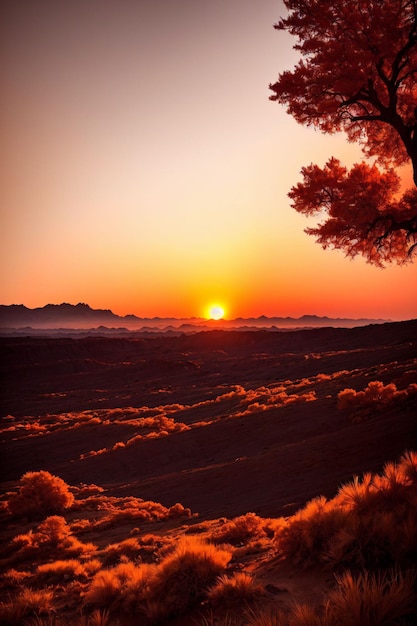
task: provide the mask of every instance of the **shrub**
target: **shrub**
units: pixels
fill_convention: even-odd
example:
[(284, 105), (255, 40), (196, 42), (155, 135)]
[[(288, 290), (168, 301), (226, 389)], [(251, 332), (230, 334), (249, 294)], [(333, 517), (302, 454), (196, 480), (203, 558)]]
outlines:
[(263, 587), (259, 584), (255, 583), (252, 577), (242, 572), (237, 572), (230, 577), (223, 575), (218, 578), (216, 584), (208, 590), (207, 596), (210, 604), (214, 609), (226, 611), (240, 609), (246, 605), (252, 604), (264, 599), (265, 595)]
[(417, 485), (417, 452), (411, 451), (405, 451), (402, 456), (399, 463), (399, 469), (402, 473), (408, 480), (412, 485)]
[(296, 564), (305, 567), (324, 561), (329, 550), (331, 540), (337, 532), (343, 528), (346, 522), (346, 515), (343, 509), (322, 496), (313, 499), (302, 509), (289, 519), (287, 525), (279, 529), (276, 536), (280, 552)]
[(395, 384), (391, 383), (386, 385), (379, 381), (371, 381), (364, 390), (358, 391), (350, 388), (346, 388), (338, 393), (338, 409), (353, 409), (358, 411), (356, 416), (364, 416), (368, 415), (370, 411), (381, 410), (386, 406), (395, 403), (412, 402), (417, 392), (417, 385), (414, 383), (409, 385), (406, 389), (398, 390)]
[(42, 564), (37, 567), (37, 573), (42, 576), (58, 581), (63, 579), (65, 577), (66, 579), (71, 578), (87, 577), (96, 572), (101, 568), (101, 563), (99, 560), (95, 559), (82, 563), (76, 559), (72, 559), (68, 560), (58, 560), (51, 563)]
[(96, 551), (96, 546), (80, 542), (77, 538), (72, 536), (71, 530), (62, 516), (50, 516), (38, 525), (34, 532), (30, 531), (29, 533), (15, 536), (10, 543), (8, 549), (14, 553), (9, 559), (10, 563), (20, 562), (35, 558), (39, 560), (39, 553), (49, 558), (57, 553), (61, 556), (72, 556), (92, 553)]
[(121, 563), (113, 568), (99, 571), (95, 576), (85, 597), (85, 602), (107, 608), (112, 612), (131, 613), (144, 610), (144, 604), (148, 594), (149, 587), (153, 577), (155, 566), (147, 564), (136, 566), (130, 562)]
[(202, 598), (206, 590), (222, 572), (231, 559), (231, 553), (227, 551), (206, 543), (195, 537), (189, 537), (182, 540), (173, 553), (167, 556), (157, 567), (151, 588), (150, 601), (148, 609), (148, 616), (154, 619), (164, 619), (182, 614)]
[(191, 517), (192, 513), (191, 514), (191, 509), (187, 508), (186, 508), (180, 503), (176, 503), (176, 504), (170, 507), (168, 511), (168, 518), (175, 519), (183, 517)]
[(324, 616), (323, 620), (317, 613), (313, 606), (305, 604), (295, 604), (291, 609), (288, 619), (288, 626), (332, 626)]
[(22, 586), (22, 582), (27, 578), (31, 578), (31, 573), (28, 571), (24, 571), (13, 569), (6, 570), (2, 576), (2, 582), (9, 587)]
[(75, 626), (119, 626), (119, 620), (114, 620), (106, 610), (102, 611), (96, 609), (86, 620), (80, 621)]
[[(95, 610), (89, 615), (81, 615), (77, 620), (71, 620), (71, 623), (75, 626), (119, 626), (119, 621), (113, 618), (108, 611)], [(60, 620), (53, 615), (46, 618), (37, 616), (29, 622), (25, 622), (25, 625), (30, 626), (68, 626), (68, 622)]]
[(33, 518), (43, 517), (49, 514), (61, 512), (71, 506), (74, 501), (74, 497), (70, 491), (68, 485), (60, 478), (51, 474), (46, 471), (40, 471), (36, 472), (27, 472), (22, 476), (19, 491), (11, 495), (8, 501), (8, 507), (10, 512), (14, 515), (22, 516)]
[(406, 566), (417, 558), (417, 500), (414, 481), (416, 471), (417, 455), (411, 451), (403, 455), (399, 464), (388, 463), (380, 475), (365, 474), (361, 481), (357, 477), (350, 483), (344, 485), (340, 488), (336, 497), (329, 501), (322, 497), (316, 498), (287, 520), (285, 525), (277, 530), (275, 536), (280, 553), (296, 564), (306, 566), (325, 562), (335, 566), (345, 565), (371, 569), (399, 564)]
[(416, 580), (415, 574), (397, 572), (393, 571), (387, 574), (370, 574), (366, 572), (354, 578), (349, 571), (337, 578), (338, 587), (328, 593), (327, 612), (330, 623), (340, 626), (382, 626), (396, 624), (402, 619), (415, 615), (416, 607), (416, 595), (413, 590)]
[(60, 516), (54, 515), (46, 518), (42, 523), (38, 525), (36, 532), (37, 544), (48, 544), (50, 547), (55, 548), (67, 542), (68, 538), (72, 535), (71, 530), (64, 518)]
[(266, 533), (264, 527), (264, 521), (254, 513), (250, 512), (225, 523), (224, 525), (213, 534), (213, 540), (217, 543), (222, 543), (227, 542), (233, 544), (244, 543), (253, 537), (262, 538), (266, 536)]
[(259, 612), (255, 611), (249, 611), (247, 615), (247, 626), (288, 626), (288, 622), (285, 615), (281, 610), (278, 609), (274, 611), (272, 610), (263, 610)]
[(28, 588), (24, 588), (19, 595), (9, 602), (0, 604), (0, 623), (10, 626), (14, 625), (19, 626), (22, 624), (24, 619), (36, 614), (41, 615), (49, 612), (52, 608), (52, 601), (53, 595), (51, 591), (47, 590), (33, 590)]
[(119, 543), (109, 544), (104, 550), (104, 557), (106, 565), (109, 564), (114, 563), (120, 559), (120, 557), (127, 557), (132, 560), (138, 557), (141, 550), (141, 546), (138, 540), (132, 537), (124, 540)]

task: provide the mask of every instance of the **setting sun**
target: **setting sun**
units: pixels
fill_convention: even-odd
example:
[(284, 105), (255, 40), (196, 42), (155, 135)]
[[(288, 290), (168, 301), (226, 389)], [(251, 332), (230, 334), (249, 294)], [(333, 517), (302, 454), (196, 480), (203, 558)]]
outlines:
[(222, 307), (217, 305), (214, 305), (209, 308), (209, 318), (215, 320), (219, 320), (223, 318), (225, 313), (223, 308)]

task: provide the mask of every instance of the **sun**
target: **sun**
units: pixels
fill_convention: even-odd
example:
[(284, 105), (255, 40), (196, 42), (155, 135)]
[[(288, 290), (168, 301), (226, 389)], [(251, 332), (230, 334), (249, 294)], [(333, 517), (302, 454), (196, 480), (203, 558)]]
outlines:
[(224, 309), (220, 306), (218, 305), (214, 305), (209, 307), (209, 318), (213, 320), (219, 320), (223, 318), (225, 313)]

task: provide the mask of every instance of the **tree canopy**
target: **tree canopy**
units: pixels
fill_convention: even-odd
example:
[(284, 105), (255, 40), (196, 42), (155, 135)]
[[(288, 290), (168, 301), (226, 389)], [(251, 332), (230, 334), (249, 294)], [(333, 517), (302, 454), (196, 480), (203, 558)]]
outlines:
[[(281, 19), (274, 28), (287, 31), (298, 39), (294, 48), (300, 52), (302, 60), (290, 71), (284, 71), (270, 87), (273, 93), (271, 99), (285, 105), (288, 111), (299, 123), (316, 126), (327, 134), (345, 130), (349, 141), (359, 142), (367, 160), (348, 169), (333, 157), (322, 168), (312, 164), (302, 169), (303, 180), (288, 193), (296, 210), (307, 215), (325, 215), (326, 219), (315, 228), (306, 229), (325, 247), (330, 246), (343, 249), (350, 257), (360, 253), (370, 262), (380, 265), (393, 261), (401, 263), (410, 259), (417, 249), (417, 0), (283, 0), (289, 15)], [(399, 177), (394, 168), (408, 163), (412, 166), (414, 187), (401, 194)]]

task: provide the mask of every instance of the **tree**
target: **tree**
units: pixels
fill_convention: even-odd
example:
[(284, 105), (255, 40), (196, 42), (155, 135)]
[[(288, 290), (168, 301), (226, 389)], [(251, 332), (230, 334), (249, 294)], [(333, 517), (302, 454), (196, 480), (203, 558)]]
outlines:
[[(370, 262), (379, 265), (393, 261), (401, 263), (411, 259), (417, 248), (417, 0), (283, 0), (289, 14), (275, 25), (275, 29), (287, 31), (298, 39), (294, 47), (303, 56), (292, 71), (284, 71), (270, 87), (274, 94), (269, 98), (286, 106), (288, 112), (301, 124), (312, 125), (327, 133), (345, 131), (349, 141), (359, 142), (368, 161), (354, 165), (350, 171), (333, 157), (321, 168), (312, 164), (302, 169), (303, 181), (292, 188), (289, 195), (296, 210), (307, 215), (323, 214), (328, 218), (315, 228), (306, 229), (324, 247), (330, 246), (343, 249), (349, 257), (360, 253)], [(400, 195), (400, 179), (394, 168), (408, 163), (412, 166), (414, 187)]]

